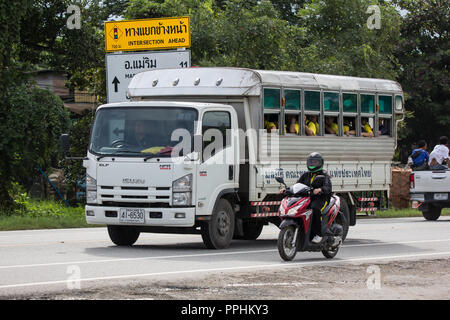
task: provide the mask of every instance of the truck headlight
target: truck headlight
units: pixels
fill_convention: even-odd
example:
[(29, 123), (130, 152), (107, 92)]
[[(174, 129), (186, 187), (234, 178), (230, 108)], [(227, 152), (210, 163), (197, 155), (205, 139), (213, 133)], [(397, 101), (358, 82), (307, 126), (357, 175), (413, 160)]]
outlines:
[(86, 175), (86, 189), (89, 190), (97, 190), (97, 184), (96, 179), (87, 174)]
[(88, 190), (86, 194), (86, 202), (92, 204), (97, 202), (97, 191), (92, 191)]
[(175, 206), (187, 206), (191, 205), (191, 192), (175, 192), (177, 193), (173, 193), (172, 200), (172, 205)]
[(97, 203), (97, 184), (96, 179), (95, 179), (87, 174), (86, 175), (86, 202), (91, 204), (93, 203)]
[(188, 174), (174, 181), (173, 180), (172, 188), (173, 192), (184, 192), (191, 191), (192, 189), (192, 174)]
[(191, 205), (192, 201), (191, 202), (192, 194), (192, 174), (188, 174), (172, 182), (172, 206), (187, 206)]

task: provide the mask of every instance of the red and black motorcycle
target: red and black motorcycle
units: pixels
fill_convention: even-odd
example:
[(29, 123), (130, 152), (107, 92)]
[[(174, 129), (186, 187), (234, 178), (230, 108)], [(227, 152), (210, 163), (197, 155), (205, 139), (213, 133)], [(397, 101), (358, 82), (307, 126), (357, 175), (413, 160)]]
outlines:
[(280, 231), (278, 239), (278, 250), (282, 260), (289, 261), (293, 260), (298, 251), (321, 251), (324, 256), (330, 259), (335, 257), (344, 239), (344, 228), (348, 228), (348, 222), (345, 214), (341, 207), (341, 200), (339, 196), (333, 195), (330, 200), (330, 202), (322, 211), (322, 241), (316, 244), (311, 242), (312, 237), (311, 230), (312, 210), (309, 206), (311, 202), (312, 188), (301, 183), (297, 183), (288, 188), (284, 182), (283, 178), (278, 177), (275, 179), (286, 187), (285, 196), (279, 208), (279, 214), (282, 221), (279, 227)]

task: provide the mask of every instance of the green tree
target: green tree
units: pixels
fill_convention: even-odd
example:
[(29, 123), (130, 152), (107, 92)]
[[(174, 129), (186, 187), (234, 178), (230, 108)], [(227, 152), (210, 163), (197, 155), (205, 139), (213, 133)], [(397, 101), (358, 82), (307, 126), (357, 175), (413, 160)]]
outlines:
[(30, 187), (34, 177), (39, 173), (35, 167), (39, 164), (44, 170), (50, 167), (51, 158), (59, 152), (59, 137), (62, 132), (66, 131), (69, 125), (69, 117), (68, 112), (64, 107), (61, 99), (49, 91), (21, 84), (10, 88), (4, 96), (3, 116), (0, 125), (0, 148), (1, 152), (0, 161), (0, 197), (2, 201), (2, 206), (7, 208), (13, 205), (8, 192), (12, 182), (18, 182), (26, 188)]
[[(313, 0), (298, 11), (299, 26), (304, 31), (308, 41), (307, 45), (300, 50), (300, 59), (297, 63), (301, 70), (312, 72), (354, 76), (381, 78), (395, 79), (398, 72), (398, 64), (394, 55), (396, 45), (399, 41), (401, 17), (396, 8), (389, 2), (365, 0)], [(369, 5), (377, 4), (381, 14), (381, 29), (369, 29), (367, 22), (370, 14), (366, 13)]]
[(399, 144), (408, 149), (411, 144), (422, 139), (427, 140), (430, 149), (439, 142), (439, 137), (443, 135), (450, 136), (450, 76), (449, 72), (450, 54), (450, 41), (449, 37), (450, 23), (450, 5), (448, 1), (429, 0), (419, 1), (395, 1), (405, 13), (401, 30), (401, 39), (398, 45), (396, 55), (402, 66), (402, 72), (399, 77), (399, 81), (407, 95), (406, 108), (413, 116), (408, 118), (401, 133)]

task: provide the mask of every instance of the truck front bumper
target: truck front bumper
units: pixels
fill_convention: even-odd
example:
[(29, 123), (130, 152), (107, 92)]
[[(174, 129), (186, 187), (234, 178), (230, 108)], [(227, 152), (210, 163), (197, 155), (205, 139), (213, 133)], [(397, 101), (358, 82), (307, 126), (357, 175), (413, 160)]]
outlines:
[(97, 206), (85, 205), (85, 213), (87, 224), (125, 225), (142, 226), (155, 226), (192, 227), (195, 223), (195, 207), (166, 208), (139, 208), (145, 210), (144, 223), (129, 223), (121, 222), (119, 216), (121, 207)]

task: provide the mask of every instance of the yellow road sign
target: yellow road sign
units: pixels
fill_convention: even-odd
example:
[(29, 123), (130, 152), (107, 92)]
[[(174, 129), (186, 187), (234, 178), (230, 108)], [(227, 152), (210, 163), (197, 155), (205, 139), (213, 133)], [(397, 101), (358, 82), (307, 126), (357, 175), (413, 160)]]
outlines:
[(119, 21), (109, 21), (105, 22), (105, 43), (107, 52), (118, 51), (133, 51), (178, 48), (183, 47), (190, 47), (190, 21), (188, 16), (184, 17), (160, 18), (154, 19)]

